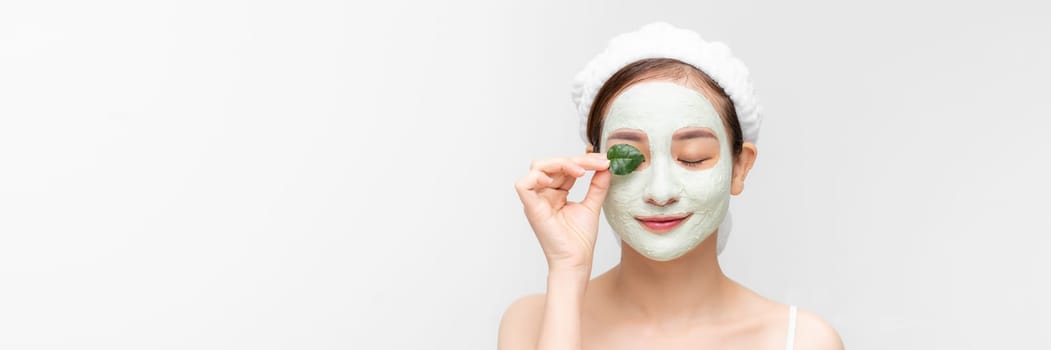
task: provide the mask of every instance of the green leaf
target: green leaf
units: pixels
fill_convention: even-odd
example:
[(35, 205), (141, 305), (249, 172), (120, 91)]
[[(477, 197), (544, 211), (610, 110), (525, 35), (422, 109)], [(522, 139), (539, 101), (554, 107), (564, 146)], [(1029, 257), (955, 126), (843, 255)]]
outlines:
[(607, 157), (610, 161), (610, 170), (613, 175), (625, 175), (630, 173), (643, 163), (645, 157), (640, 150), (628, 144), (616, 144), (609, 148), (606, 153)]

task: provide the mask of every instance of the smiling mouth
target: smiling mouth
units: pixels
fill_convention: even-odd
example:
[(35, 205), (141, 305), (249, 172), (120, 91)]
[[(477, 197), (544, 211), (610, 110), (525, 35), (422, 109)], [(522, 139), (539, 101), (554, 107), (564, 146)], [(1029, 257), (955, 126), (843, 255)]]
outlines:
[(651, 216), (638, 216), (634, 218), (644, 227), (648, 230), (655, 233), (665, 233), (679, 226), (689, 218), (693, 213), (689, 213), (687, 214)]

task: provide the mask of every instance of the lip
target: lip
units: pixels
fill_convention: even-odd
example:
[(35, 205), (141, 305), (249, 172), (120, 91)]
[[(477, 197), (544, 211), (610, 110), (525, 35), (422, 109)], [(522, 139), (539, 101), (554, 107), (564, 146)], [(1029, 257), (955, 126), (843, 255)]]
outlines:
[(689, 218), (693, 213), (684, 213), (684, 214), (650, 216), (636, 216), (635, 219), (644, 227), (648, 230), (655, 233), (664, 233), (670, 231), (679, 226)]

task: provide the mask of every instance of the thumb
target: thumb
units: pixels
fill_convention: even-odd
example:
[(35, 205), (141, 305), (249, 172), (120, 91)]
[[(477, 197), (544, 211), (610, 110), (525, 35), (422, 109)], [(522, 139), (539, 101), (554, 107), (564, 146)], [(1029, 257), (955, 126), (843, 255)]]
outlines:
[(607, 170), (600, 170), (595, 172), (591, 180), (589, 189), (584, 199), (581, 203), (586, 207), (592, 210), (593, 212), (598, 213), (608, 192), (612, 174)]

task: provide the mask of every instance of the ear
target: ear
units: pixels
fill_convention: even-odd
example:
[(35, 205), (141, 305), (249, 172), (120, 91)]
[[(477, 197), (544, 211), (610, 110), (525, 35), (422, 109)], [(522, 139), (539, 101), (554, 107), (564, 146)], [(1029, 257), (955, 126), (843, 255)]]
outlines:
[(731, 191), (731, 195), (739, 195), (743, 190), (745, 180), (755, 161), (757, 156), (757, 148), (753, 143), (745, 142), (742, 147), (742, 151), (735, 161), (733, 168)]
[(589, 144), (586, 148), (585, 153), (592, 153), (594, 152), (594, 148), (593, 146)]

